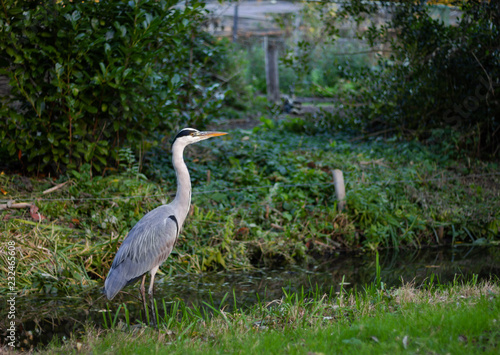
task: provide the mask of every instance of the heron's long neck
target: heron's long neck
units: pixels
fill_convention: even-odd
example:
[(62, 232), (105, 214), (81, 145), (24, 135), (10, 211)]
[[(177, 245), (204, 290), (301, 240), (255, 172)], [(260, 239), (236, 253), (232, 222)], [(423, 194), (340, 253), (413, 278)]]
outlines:
[(176, 196), (173, 202), (179, 208), (176, 210), (180, 211), (180, 215), (175, 217), (182, 219), (178, 222), (181, 226), (184, 221), (190, 208), (191, 194), (191, 185), (189, 172), (183, 158), (183, 154), (185, 146), (179, 145), (174, 144), (172, 148), (173, 160), (173, 165), (176, 172), (177, 178), (177, 191)]

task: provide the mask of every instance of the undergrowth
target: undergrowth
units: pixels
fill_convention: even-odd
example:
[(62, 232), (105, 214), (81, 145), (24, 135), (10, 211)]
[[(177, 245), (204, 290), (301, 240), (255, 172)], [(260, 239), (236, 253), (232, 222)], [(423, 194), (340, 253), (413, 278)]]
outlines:
[[(311, 255), (342, 250), (417, 247), (428, 245), (498, 243), (500, 220), (498, 165), (490, 162), (454, 160), (416, 142), (402, 142), (395, 139), (358, 140), (344, 135), (299, 135), (286, 130), (286, 125), (272, 122), (252, 131), (234, 130), (225, 138), (187, 148), (186, 157), (193, 184), (192, 208), (176, 249), (163, 265), (162, 270), (194, 273), (220, 269), (239, 270), (262, 266), (281, 266), (309, 260)], [(149, 152), (140, 166), (130, 150), (121, 151), (122, 161), (119, 170), (96, 176), (87, 165), (58, 179), (49, 178), (30, 179), (16, 175), (0, 174), (3, 200), (30, 201), (38, 207), (41, 220), (27, 209), (6, 209), (1, 212), (1, 242), (15, 241), (18, 254), (17, 272), (23, 276), (16, 283), (23, 294), (35, 292), (52, 293), (102, 285), (116, 251), (126, 234), (146, 212), (172, 199), (176, 189), (175, 175), (171, 166), (169, 147), (158, 147)], [(347, 209), (338, 211), (331, 173), (332, 169), (342, 169), (346, 181)], [(41, 193), (54, 185), (69, 180), (65, 186), (47, 195)], [(6, 263), (1, 262), (1, 273), (7, 274)], [(2, 251), (0, 257), (3, 262), (7, 255)]]

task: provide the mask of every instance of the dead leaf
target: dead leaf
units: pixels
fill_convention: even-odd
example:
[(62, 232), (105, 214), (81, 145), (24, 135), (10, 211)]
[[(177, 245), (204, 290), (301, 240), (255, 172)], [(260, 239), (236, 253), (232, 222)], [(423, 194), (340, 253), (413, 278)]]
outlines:
[(39, 208), (35, 205), (33, 203), (30, 208), (30, 214), (32, 218), (36, 221), (42, 221), (40, 220), (46, 219), (46, 217), (42, 215), (38, 212)]
[(0, 190), (2, 193), (2, 194), (6, 195), (7, 194), (7, 190), (6, 192), (3, 188), (0, 188)]
[(249, 228), (245, 227), (243, 227), (239, 228), (236, 232), (236, 235), (241, 235), (245, 236), (249, 234)]
[(371, 336), (371, 339), (377, 343), (379, 343), (379, 341), (377, 337), (373, 336)]

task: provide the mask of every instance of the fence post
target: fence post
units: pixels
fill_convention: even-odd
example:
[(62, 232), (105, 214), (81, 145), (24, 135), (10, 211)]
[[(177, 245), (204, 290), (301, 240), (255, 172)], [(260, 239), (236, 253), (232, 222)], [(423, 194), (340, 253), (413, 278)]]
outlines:
[(280, 98), (279, 82), (278, 69), (278, 50), (276, 40), (268, 38), (266, 35), (264, 38), (265, 64), (266, 77), (267, 89), (267, 97), (269, 101), (274, 103), (279, 102)]
[(346, 204), (345, 197), (345, 195), (346, 197), (344, 180), (342, 171), (338, 169), (334, 169), (336, 170), (333, 170), (333, 176), (336, 195), (337, 201), (338, 201), (338, 205), (337, 205), (340, 212), (344, 210)]
[(236, 43), (238, 36), (238, 9), (239, 5), (237, 2), (234, 9), (233, 28), (233, 42)]

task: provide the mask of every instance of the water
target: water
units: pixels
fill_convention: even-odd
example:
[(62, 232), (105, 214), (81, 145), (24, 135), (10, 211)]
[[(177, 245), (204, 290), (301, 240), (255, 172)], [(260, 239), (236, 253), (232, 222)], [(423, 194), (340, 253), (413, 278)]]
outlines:
[[(230, 310), (233, 304), (233, 291), (236, 298), (238, 308), (253, 306), (257, 301), (268, 302), (282, 297), (284, 288), (287, 291), (310, 293), (318, 291), (329, 294), (333, 294), (339, 291), (344, 277), (344, 288), (361, 287), (375, 280), (375, 254), (362, 254), (352, 253), (332, 255), (313, 262), (308, 265), (297, 266), (285, 269), (259, 269), (254, 271), (233, 273), (224, 272), (199, 275), (181, 274), (170, 277), (157, 277), (155, 298), (159, 301), (183, 300), (187, 305), (202, 306), (204, 301), (218, 306), (225, 295), (229, 293), (226, 310)], [(418, 285), (434, 273), (441, 283), (447, 283), (458, 277), (464, 280), (470, 280), (476, 274), (479, 280), (488, 279), (493, 276), (500, 277), (500, 247), (448, 247), (446, 248), (430, 248), (413, 251), (400, 251), (388, 250), (380, 252), (381, 277), (383, 282), (389, 287), (413, 281)], [(22, 322), (17, 333), (20, 337), (20, 346), (26, 349), (47, 343), (55, 336), (61, 339), (69, 338), (70, 334), (82, 332), (84, 323), (90, 322), (99, 327), (103, 327), (103, 313), (107, 308), (107, 300), (100, 291), (94, 289), (82, 294), (64, 297), (56, 295), (40, 295), (17, 298), (17, 320)], [(130, 312), (132, 324), (139, 319), (142, 308), (137, 285), (126, 287), (109, 305), (112, 315), (120, 303), (125, 303)], [(2, 315), (0, 325), (4, 329), (6, 317)]]

